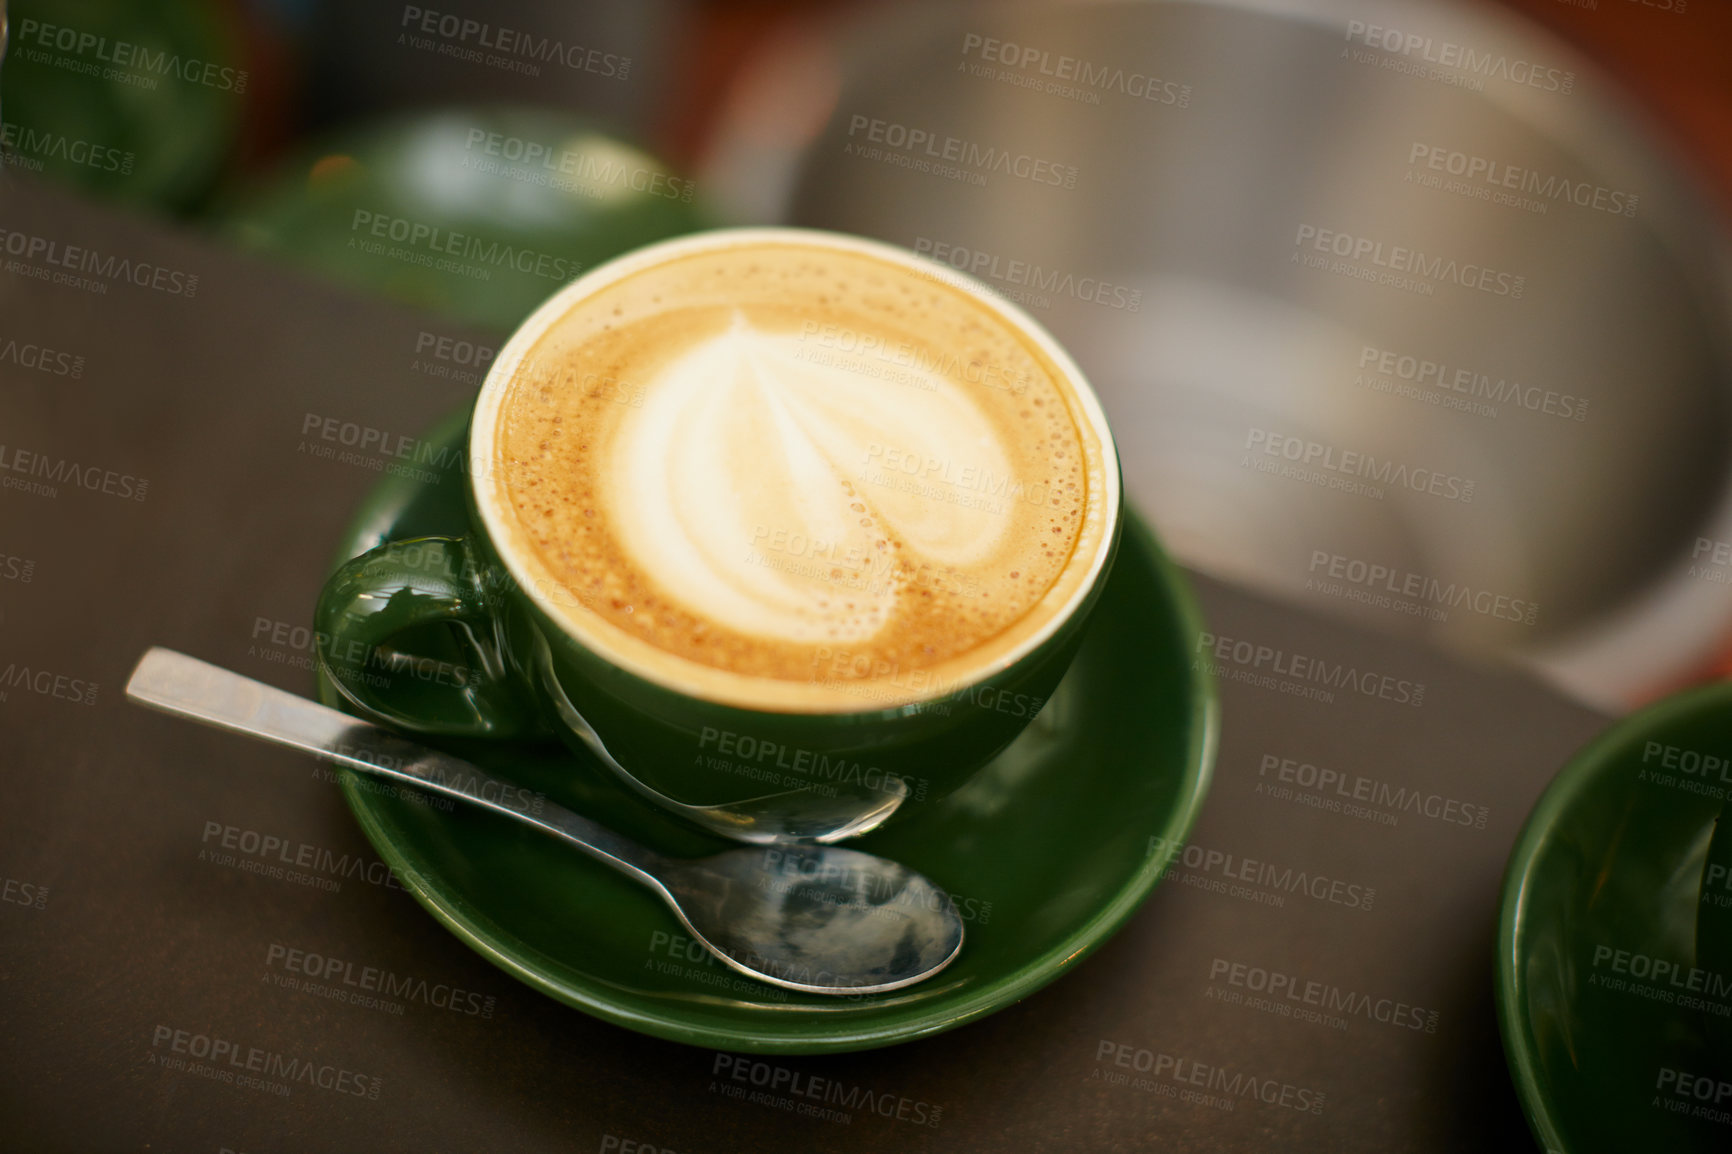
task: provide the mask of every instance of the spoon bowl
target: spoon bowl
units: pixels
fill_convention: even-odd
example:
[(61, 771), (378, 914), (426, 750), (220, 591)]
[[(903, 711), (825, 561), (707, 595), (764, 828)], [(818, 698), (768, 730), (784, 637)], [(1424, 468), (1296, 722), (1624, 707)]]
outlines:
[(762, 849), (740, 849), (675, 865), (661, 875), (673, 905), (690, 931), (718, 958), (742, 973), (791, 989), (836, 994), (865, 994), (894, 990), (926, 978), (950, 963), (962, 948), (963, 924), (948, 895), (923, 876), (896, 863), (871, 854), (828, 846), (788, 846)]

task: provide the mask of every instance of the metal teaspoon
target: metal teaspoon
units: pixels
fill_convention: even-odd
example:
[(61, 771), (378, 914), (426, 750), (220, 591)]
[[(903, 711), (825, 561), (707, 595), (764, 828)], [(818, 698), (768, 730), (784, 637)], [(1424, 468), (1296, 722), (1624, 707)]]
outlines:
[(381, 727), (175, 651), (155, 646), (143, 655), (125, 689), (129, 699), (160, 711), (296, 749), (365, 773), (404, 782), (506, 815), (559, 838), (657, 892), (691, 933), (724, 964), (750, 977), (799, 992), (836, 995), (876, 993), (905, 987), (938, 973), (958, 955), (964, 926), (949, 896), (920, 874), (876, 855), (824, 845), (789, 845), (734, 849), (701, 859), (669, 859), (561, 806), (489, 775), (473, 764), (420, 745)]

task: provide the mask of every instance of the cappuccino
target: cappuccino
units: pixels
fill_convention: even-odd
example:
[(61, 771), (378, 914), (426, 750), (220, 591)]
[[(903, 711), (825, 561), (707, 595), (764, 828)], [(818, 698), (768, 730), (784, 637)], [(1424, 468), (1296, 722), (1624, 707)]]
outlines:
[(1116, 461), (1098, 405), (1067, 357), (1015, 310), (946, 270), (869, 241), (783, 231), (685, 242), (617, 262), (566, 289), (564, 307), (539, 313), (502, 356), (476, 407), (477, 499), (510, 569), (560, 625), (611, 662), (681, 692), (742, 707), (801, 712), (873, 710), (937, 697), (990, 677), (1047, 635), (1068, 615), (1105, 559), (1119, 499)]

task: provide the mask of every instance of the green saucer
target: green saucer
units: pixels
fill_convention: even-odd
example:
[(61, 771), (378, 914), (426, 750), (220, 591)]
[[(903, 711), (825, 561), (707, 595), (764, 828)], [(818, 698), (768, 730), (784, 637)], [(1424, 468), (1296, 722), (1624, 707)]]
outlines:
[(1702, 885), (1717, 821), (1732, 790), (1732, 772), (1706, 760), (1732, 754), (1732, 684), (1718, 684), (1669, 698), (1611, 727), (1567, 764), (1540, 799), (1517, 842), (1504, 879), (1497, 964), (1497, 1002), (1506, 1057), (1527, 1117), (1542, 1149), (1567, 1154), (1643, 1151), (1689, 1154), (1732, 1149), (1732, 1055), (1722, 1042), (1732, 1011), (1732, 971), (1712, 943), (1698, 943), (1697, 923), (1705, 908)]
[[(446, 812), (368, 791), (362, 778), (345, 773), (345, 795), (369, 839), (420, 902), (464, 941), (513, 976), (577, 1009), (631, 1029), (691, 1044), (736, 1051), (806, 1053), (867, 1049), (938, 1033), (1002, 1009), (1073, 969), (1125, 922), (1156, 885), (1163, 862), (1149, 846), (1183, 842), (1199, 811), (1211, 774), (1218, 718), (1212, 682), (1189, 661), (1201, 621), (1180, 575), (1141, 522), (1132, 517), (1089, 636), (1060, 688), (1027, 732), (957, 792), (848, 844), (904, 862), (949, 890), (967, 926), (958, 960), (929, 982), (886, 994), (837, 999), (805, 996), (742, 978), (707, 957), (651, 892), (539, 833), (483, 811)], [(441, 740), (451, 751), (667, 853), (696, 857), (728, 846), (643, 803), (599, 766), (562, 748)], [(465, 532), (462, 474), (449, 471), (434, 484), (390, 477), (373, 493), (342, 545), (342, 560), (396, 537)], [(453, 418), (430, 436), (445, 442), (463, 436), (463, 420)], [(320, 684), (321, 699), (339, 705), (329, 684)]]

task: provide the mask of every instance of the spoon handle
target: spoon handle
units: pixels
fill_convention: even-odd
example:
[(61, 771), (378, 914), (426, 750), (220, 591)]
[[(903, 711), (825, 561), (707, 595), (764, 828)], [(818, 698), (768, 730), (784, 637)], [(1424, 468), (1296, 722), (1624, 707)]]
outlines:
[(127, 684), (126, 696), (139, 704), (215, 727), (296, 749), (368, 774), (407, 783), (509, 816), (566, 840), (587, 853), (667, 895), (658, 875), (669, 864), (656, 853), (523, 787), (500, 780), (471, 763), (424, 746), (342, 712), (169, 649), (154, 646), (143, 655)]

